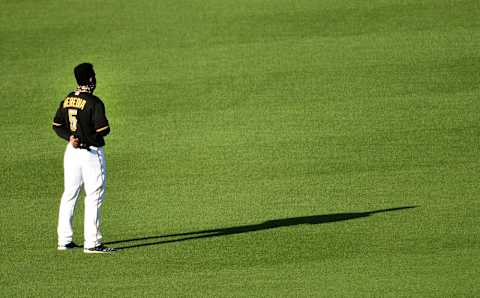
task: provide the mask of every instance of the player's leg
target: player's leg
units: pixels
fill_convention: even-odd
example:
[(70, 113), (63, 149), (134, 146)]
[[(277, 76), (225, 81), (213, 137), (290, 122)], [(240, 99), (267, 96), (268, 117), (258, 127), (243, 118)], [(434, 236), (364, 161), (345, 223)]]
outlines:
[(96, 247), (102, 244), (102, 236), (100, 227), (101, 223), (101, 209), (103, 202), (105, 190), (106, 168), (105, 158), (103, 148), (100, 148), (89, 151), (83, 150), (86, 157), (82, 166), (82, 173), (86, 195), (85, 200), (85, 210), (84, 233), (85, 240), (84, 244), (84, 248), (87, 249)]
[(72, 224), (75, 206), (79, 195), (82, 182), (81, 168), (78, 162), (78, 149), (74, 149), (69, 143), (64, 156), (64, 190), (59, 209), (59, 214), (57, 231), (58, 237), (58, 247), (63, 247), (73, 241), (73, 233)]

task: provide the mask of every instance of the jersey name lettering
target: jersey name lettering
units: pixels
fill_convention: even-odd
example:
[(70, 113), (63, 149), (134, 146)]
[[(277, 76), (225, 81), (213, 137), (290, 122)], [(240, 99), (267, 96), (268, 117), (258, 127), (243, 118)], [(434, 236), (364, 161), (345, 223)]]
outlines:
[(78, 109), (83, 110), (86, 104), (86, 100), (76, 97), (66, 97), (63, 104), (63, 108), (74, 108)]

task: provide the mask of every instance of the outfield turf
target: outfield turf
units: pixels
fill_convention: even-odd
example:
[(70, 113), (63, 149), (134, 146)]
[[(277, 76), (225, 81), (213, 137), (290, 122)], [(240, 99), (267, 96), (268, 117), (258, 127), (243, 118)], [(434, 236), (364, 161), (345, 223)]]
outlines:
[[(66, 1), (2, 0), (0, 12), (0, 157), (0, 296), (7, 297), (125, 297), (159, 296), (234, 297), (480, 297), (480, 204), (479, 200), (480, 146), (480, 6), (477, 0), (274, 0)], [(59, 201), (63, 188), (63, 152), (66, 144), (51, 129), (52, 118), (61, 99), (75, 87), (72, 71), (76, 63), (93, 62), (98, 82), (96, 94), (104, 100), (113, 132), (106, 138), (108, 181), (103, 220), (104, 240), (121, 251), (113, 255), (85, 255), (80, 249), (66, 252), (56, 251), (56, 226)], [(75, 242), (82, 243), (83, 197), (79, 202), (75, 220)]]

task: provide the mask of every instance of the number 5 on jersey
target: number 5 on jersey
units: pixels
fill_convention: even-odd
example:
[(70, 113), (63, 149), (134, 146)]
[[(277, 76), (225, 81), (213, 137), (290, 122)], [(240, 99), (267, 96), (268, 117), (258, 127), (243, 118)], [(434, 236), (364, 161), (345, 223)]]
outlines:
[(77, 109), (68, 109), (68, 113), (70, 126), (70, 130), (73, 132), (75, 132), (77, 129)]

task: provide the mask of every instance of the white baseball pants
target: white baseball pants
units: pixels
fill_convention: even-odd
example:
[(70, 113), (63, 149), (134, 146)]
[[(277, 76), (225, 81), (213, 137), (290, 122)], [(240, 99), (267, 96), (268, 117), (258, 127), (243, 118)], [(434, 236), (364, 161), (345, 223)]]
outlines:
[(69, 143), (67, 146), (64, 157), (64, 192), (62, 196), (59, 211), (58, 227), (57, 231), (58, 235), (58, 245), (63, 246), (73, 241), (73, 232), (72, 225), (75, 206), (80, 193), (80, 189), (83, 183), (85, 192), (84, 225), (84, 248), (94, 248), (102, 243), (102, 235), (100, 230), (101, 220), (101, 209), (104, 197), (105, 190), (106, 168), (105, 157), (103, 147), (98, 148), (91, 146), (89, 151), (85, 149), (76, 149)]

